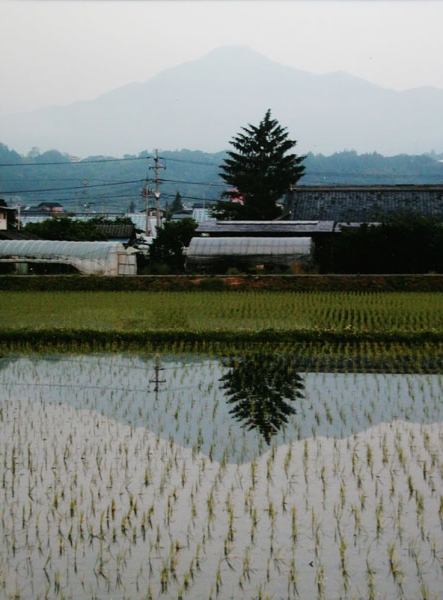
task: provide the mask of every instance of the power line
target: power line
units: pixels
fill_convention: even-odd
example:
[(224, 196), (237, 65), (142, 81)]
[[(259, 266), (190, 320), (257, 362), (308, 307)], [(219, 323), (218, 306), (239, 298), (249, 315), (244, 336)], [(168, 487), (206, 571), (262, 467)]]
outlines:
[(211, 183), (187, 181), (178, 180), (166, 179), (160, 179), (160, 182), (171, 183), (176, 183), (192, 185), (199, 185), (211, 187), (226, 187), (226, 183)]
[(119, 158), (81, 160), (57, 162), (26, 163), (0, 163), (0, 167), (35, 167), (58, 166), (64, 166), (92, 164), (100, 163), (117, 162), (125, 162), (137, 160), (146, 160), (150, 156), (145, 156), (143, 157), (134, 157), (118, 159)]
[(202, 161), (195, 161), (183, 159), (179, 159), (170, 157), (163, 159), (165, 160), (173, 162), (177, 162), (189, 164), (193, 164), (205, 166), (210, 166), (214, 168), (220, 168), (220, 164), (213, 163)]
[[(3, 190), (0, 192), (3, 194), (9, 194), (32, 193), (44, 193), (60, 191), (81, 190), (85, 190), (85, 185), (80, 186), (57, 188), (40, 189), (22, 190), (7, 191)], [(134, 180), (128, 181), (107, 183), (101, 184), (95, 184), (86, 186), (87, 189), (99, 187), (104, 187), (120, 185), (140, 183), (146, 181), (143, 179), (138, 180)]]

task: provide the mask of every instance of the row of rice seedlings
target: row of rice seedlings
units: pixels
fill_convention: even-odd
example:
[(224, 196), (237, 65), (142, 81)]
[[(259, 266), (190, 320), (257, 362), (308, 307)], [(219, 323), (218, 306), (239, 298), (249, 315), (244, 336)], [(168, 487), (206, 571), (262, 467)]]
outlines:
[(221, 330), (235, 331), (273, 329), (306, 329), (348, 331), (443, 331), (443, 294), (436, 293), (374, 292), (250, 292), (246, 293), (230, 292), (192, 292), (74, 292), (64, 293), (2, 292), (2, 308), (8, 328), (73, 328), (100, 330), (143, 331), (154, 329), (185, 331), (190, 330), (208, 331)]
[[(196, 431), (187, 449), (168, 438), (93, 410), (45, 401), (46, 387), (37, 387), (21, 395), (12, 387), (2, 400), (1, 453), (3, 467), (0, 536), (7, 560), (1, 584), (5, 597), (15, 594), (90, 598), (102, 595), (148, 597), (178, 597), (187, 593), (198, 597), (273, 596), (328, 597), (335, 596), (388, 597), (400, 592), (409, 597), (423, 597), (423, 581), (428, 594), (438, 593), (442, 550), (438, 534), (443, 504), (439, 493), (442, 483), (441, 445), (443, 440), (440, 425), (415, 425), (392, 419), (361, 429), (360, 425), (342, 439), (310, 433), (305, 439), (278, 446), (274, 445), (245, 464), (229, 464), (231, 438), (225, 438), (219, 460), (198, 449), (206, 443), (206, 430)], [(317, 428), (341, 418), (330, 404), (327, 385), (325, 395), (317, 397), (311, 410), (318, 411)], [(409, 393), (425, 393), (428, 402), (436, 402), (427, 395), (440, 393), (434, 377), (431, 387), (409, 386)], [(387, 378), (376, 393), (384, 403), (399, 381)], [(355, 403), (364, 403), (364, 386), (353, 391)], [(164, 397), (169, 412), (178, 408), (171, 396)], [(393, 412), (403, 400), (403, 393), (393, 397)], [(195, 411), (197, 399), (195, 392), (186, 399)], [(328, 379), (320, 375), (318, 385), (324, 389)], [(182, 422), (184, 430), (194, 424)], [(340, 376), (332, 378), (339, 387)], [(310, 402), (308, 395), (299, 403)]]

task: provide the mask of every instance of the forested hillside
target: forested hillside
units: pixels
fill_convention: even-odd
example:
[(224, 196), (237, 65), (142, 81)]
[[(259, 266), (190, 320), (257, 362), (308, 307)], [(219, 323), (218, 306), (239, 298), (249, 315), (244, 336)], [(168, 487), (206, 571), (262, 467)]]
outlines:
[[(148, 185), (152, 190), (155, 186), (154, 152), (143, 151), (137, 155), (126, 155), (121, 159), (104, 156), (94, 156), (80, 160), (54, 150), (40, 154), (37, 148), (24, 157), (0, 143), (0, 196), (12, 205), (35, 206), (42, 202), (59, 202), (67, 212), (114, 212), (121, 213), (145, 208), (147, 202), (140, 191)], [(308, 154), (305, 161), (306, 168), (305, 175), (299, 182), (304, 185), (315, 184), (443, 184), (443, 164), (438, 161), (439, 156), (433, 155), (383, 157), (376, 153), (358, 155), (355, 151), (344, 151), (330, 156)], [(159, 151), (161, 205), (171, 205), (178, 191), (185, 205), (205, 204), (219, 200), (221, 194), (226, 187), (219, 175), (221, 165), (225, 157), (224, 152), (214, 154), (188, 150)]]

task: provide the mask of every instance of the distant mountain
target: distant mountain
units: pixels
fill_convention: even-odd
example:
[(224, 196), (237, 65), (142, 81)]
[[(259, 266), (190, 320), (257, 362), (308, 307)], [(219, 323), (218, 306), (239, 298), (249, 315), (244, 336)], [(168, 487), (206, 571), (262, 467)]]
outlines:
[(347, 149), (393, 155), (403, 153), (416, 155), (432, 151), (443, 152), (443, 89), (422, 88), (399, 92), (383, 88), (343, 72), (315, 75), (279, 64), (245, 47), (234, 46), (218, 48), (202, 58), (166, 70), (144, 83), (133, 83), (113, 90), (91, 101), (78, 102), (64, 107), (53, 107), (0, 119), (0, 140), (24, 154), (33, 146), (46, 150), (53, 148), (82, 156), (101, 154), (120, 156), (148, 149), (196, 149), (208, 152), (217, 152), (228, 148), (230, 139), (245, 125), (258, 123), (269, 107), (282, 125), (288, 128), (290, 137), (298, 141), (297, 152), (329, 154)]

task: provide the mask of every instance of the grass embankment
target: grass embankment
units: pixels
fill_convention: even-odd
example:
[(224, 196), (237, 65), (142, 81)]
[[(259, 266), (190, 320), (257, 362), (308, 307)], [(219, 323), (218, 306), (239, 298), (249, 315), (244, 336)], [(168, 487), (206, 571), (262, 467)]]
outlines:
[(427, 362), (432, 355), (437, 369), (443, 355), (443, 293), (409, 292), (299, 292), (272, 291), (238, 292), (233, 291), (211, 292), (196, 291), (188, 292), (9, 292), (0, 293), (2, 320), (0, 331), (0, 351), (29, 350), (98, 350), (151, 349), (163, 345), (180, 348), (222, 344), (246, 347), (266, 343), (288, 347), (313, 361), (312, 356), (340, 355), (342, 361), (355, 360), (372, 356), (392, 356), (393, 352), (411, 356), (421, 354)]
[(153, 275), (118, 277), (107, 276), (57, 275), (18, 276), (14, 275), (0, 276), (0, 289), (6, 291), (152, 291), (227, 291), (235, 289), (237, 291), (349, 291), (422, 291), (443, 292), (443, 275), (434, 274), (420, 275), (383, 275), (259, 275), (213, 276), (178, 275), (162, 276)]

